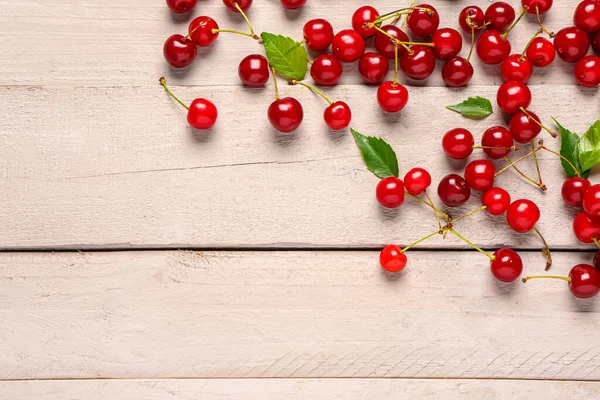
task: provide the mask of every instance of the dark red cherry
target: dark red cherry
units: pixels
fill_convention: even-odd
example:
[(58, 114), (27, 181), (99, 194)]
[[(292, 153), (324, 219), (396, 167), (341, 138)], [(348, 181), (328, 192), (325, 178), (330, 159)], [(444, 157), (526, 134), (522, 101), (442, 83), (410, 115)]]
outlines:
[(482, 137), (482, 146), (487, 147), (483, 150), (490, 159), (500, 159), (506, 157), (512, 150), (514, 143), (511, 133), (505, 128), (501, 126), (494, 126), (485, 131)]
[[(542, 129), (540, 124), (536, 123), (535, 121), (540, 121), (539, 117), (531, 111), (527, 110), (528, 114), (532, 117), (521, 111), (515, 113), (511, 119), (509, 126), (509, 129), (513, 139), (519, 143), (524, 144), (529, 143), (538, 136)], [(535, 117), (535, 120), (531, 119)]]
[(442, 77), (446, 85), (450, 87), (464, 87), (469, 83), (473, 76), (473, 67), (467, 60), (461, 57), (454, 57), (445, 63), (442, 70)]
[(398, 83), (394, 83), (393, 81), (386, 81), (380, 85), (377, 91), (377, 99), (381, 109), (387, 112), (399, 112), (406, 106), (409, 96), (407, 89), (402, 85)]
[(597, 31), (592, 37), (591, 44), (593, 49), (596, 53), (600, 54), (600, 31)]
[(252, 5), (253, 0), (223, 0), (224, 5), (230, 10), (239, 13), (239, 11), (236, 7), (236, 3), (244, 12)]
[(474, 142), (474, 138), (470, 131), (462, 128), (457, 128), (449, 131), (443, 136), (442, 145), (444, 151), (450, 158), (457, 159), (465, 159), (471, 155), (473, 151)]
[(504, 31), (514, 22), (515, 18), (515, 11), (513, 7), (509, 4), (505, 2), (500, 1), (496, 1), (490, 5), (487, 9), (485, 13), (485, 20), (488, 24), (488, 28), (499, 31)]
[(197, 53), (197, 48), (195, 43), (179, 34), (174, 34), (165, 41), (163, 48), (163, 53), (166, 60), (173, 68), (183, 68), (188, 66), (195, 60)]
[(443, 28), (438, 30), (431, 36), (431, 42), (434, 46), (433, 51), (435, 57), (440, 60), (447, 60), (453, 58), (461, 51), (463, 39), (459, 32), (451, 28)]
[(364, 54), (366, 47), (365, 41), (361, 35), (353, 30), (347, 29), (339, 32), (335, 35), (332, 44), (332, 52), (341, 62), (354, 62), (360, 59), (360, 57)]
[(400, 61), (400, 67), (407, 77), (417, 80), (423, 80), (428, 78), (434, 71), (436, 64), (435, 57), (430, 47), (422, 45), (415, 45), (410, 47), (410, 50), (403, 55)]
[(421, 4), (416, 6), (409, 15), (407, 21), (407, 25), (411, 32), (418, 36), (430, 36), (438, 29), (440, 20), (437, 10), (432, 6), (428, 4)]
[(268, 110), (268, 117), (271, 124), (278, 131), (285, 133), (289, 133), (297, 129), (300, 125), (303, 119), (303, 109), (301, 104), (295, 99), (290, 97), (275, 100), (270, 106)]
[(593, 243), (594, 238), (600, 238), (600, 218), (593, 217), (585, 212), (580, 212), (575, 218), (573, 222), (573, 231), (578, 240), (584, 243)]
[(591, 187), (591, 183), (587, 179), (580, 177), (570, 177), (565, 180), (563, 184), (561, 192), (564, 203), (569, 206), (574, 207), (583, 207), (583, 201), (586, 191)]
[(379, 13), (374, 7), (370, 6), (362, 6), (356, 10), (352, 17), (352, 26), (355, 31), (359, 33), (362, 37), (367, 38), (375, 35), (377, 31), (374, 27), (367, 27), (366, 25), (373, 22), (379, 18)]
[(333, 26), (325, 19), (314, 19), (307, 22), (304, 26), (303, 33), (307, 46), (314, 51), (322, 51), (327, 49), (332, 43), (334, 36)]
[(313, 79), (318, 85), (325, 86), (332, 86), (337, 84), (342, 75), (343, 68), (339, 60), (332, 55), (328, 54), (320, 54), (315, 60), (311, 66), (310, 72)]
[(471, 34), (473, 26), (477, 30), (483, 29), (485, 21), (484, 13), (480, 7), (476, 6), (467, 6), (460, 12), (459, 17), (459, 24), (464, 31)]
[(189, 26), (188, 31), (190, 35), (190, 39), (197, 45), (203, 47), (209, 46), (218, 38), (219, 32), (213, 33), (213, 29), (218, 30), (219, 28), (218, 24), (211, 18), (206, 16), (201, 16), (196, 18), (191, 22)]
[(540, 219), (540, 211), (537, 205), (531, 201), (526, 199), (522, 199), (513, 202), (509, 207), (506, 215), (509, 226), (515, 231), (519, 233), (526, 233), (532, 230)]
[(327, 125), (333, 130), (341, 130), (346, 128), (350, 124), (352, 116), (351, 110), (347, 103), (340, 101), (338, 101), (333, 103), (325, 109), (324, 114), (324, 119)]
[(168, 6), (171, 11), (178, 14), (182, 14), (190, 11), (196, 6), (197, 0), (167, 0), (166, 2)]
[(576, 9), (574, 15), (574, 25), (579, 28), (586, 32), (591, 33), (596, 32), (600, 30), (600, 3), (596, 0), (584, 0), (579, 3)]
[(376, 196), (379, 203), (386, 208), (397, 208), (403, 204), (405, 196), (404, 190), (405, 190), (404, 184), (402, 180), (396, 177), (388, 177), (381, 180), (376, 187)]
[(509, 193), (505, 190), (497, 187), (493, 187), (485, 192), (482, 197), (482, 204), (487, 207), (486, 209), (489, 214), (496, 216), (502, 215), (505, 211), (506, 212), (511, 203), (511, 197)]
[(553, 5), (553, 0), (521, 0), (523, 8), (527, 8), (527, 13), (534, 14), (538, 13), (543, 14), (547, 13)]
[(471, 189), (465, 179), (458, 175), (454, 174), (449, 174), (440, 181), (438, 188), (438, 195), (444, 204), (450, 207), (458, 207), (465, 204), (469, 199), (471, 195)]
[(476, 52), (481, 61), (486, 64), (498, 64), (505, 60), (509, 55), (511, 51), (511, 45), (509, 41), (505, 39), (499, 31), (494, 29), (488, 29), (481, 34), (476, 43)]
[(523, 83), (527, 83), (531, 77), (533, 71), (533, 67), (527, 57), (520, 54), (513, 54), (504, 60), (502, 64), (501, 70), (501, 74), (505, 82), (511, 81), (515, 81)]
[(557, 32), (554, 38), (554, 46), (559, 57), (564, 61), (570, 63), (575, 63), (584, 57), (587, 53), (589, 49), (590, 43), (588, 36), (583, 30), (575, 27), (566, 27)]
[(497, 101), (498, 105), (502, 111), (508, 114), (513, 114), (517, 112), (522, 108), (528, 108), (531, 102), (531, 93), (528, 87), (521, 82), (509, 81), (500, 86), (497, 93)]
[[(389, 59), (395, 59), (395, 45), (392, 41), (390, 37), (378, 31), (375, 36), (374, 43), (376, 50), (385, 57)], [(399, 28), (394, 25), (384, 25), (381, 29), (401, 42), (408, 42), (409, 38), (406, 33)], [(401, 56), (406, 52), (406, 48), (404, 46), (398, 45), (398, 55)]]
[(527, 49), (526, 54), (532, 64), (537, 67), (545, 67), (551, 64), (554, 60), (556, 56), (556, 51), (553, 44), (548, 39), (540, 37), (536, 37), (531, 43)]
[(379, 53), (367, 52), (361, 58), (359, 62), (359, 71), (364, 80), (368, 83), (375, 84), (381, 83), (385, 78), (389, 70), (389, 63), (388, 59)]
[(578, 61), (575, 67), (574, 73), (576, 81), (578, 84), (584, 87), (597, 87), (600, 83), (600, 57), (596, 56), (587, 56)]
[(195, 99), (190, 105), (187, 116), (187, 120), (190, 126), (196, 129), (209, 129), (214, 126), (218, 117), (218, 111), (215, 105), (209, 100), (202, 98)]
[(509, 283), (517, 280), (521, 275), (523, 271), (523, 263), (521, 257), (514, 250), (507, 248), (501, 248), (494, 253), (494, 258), (491, 262), (491, 271), (494, 277), (500, 281)]
[(425, 169), (421, 168), (413, 168), (405, 175), (404, 182), (406, 190), (409, 193), (416, 196), (421, 194), (431, 185), (432, 181), (431, 175)]
[(259, 54), (253, 54), (244, 58), (239, 65), (238, 72), (240, 79), (244, 84), (253, 87), (263, 87), (270, 78), (269, 62), (265, 57)]

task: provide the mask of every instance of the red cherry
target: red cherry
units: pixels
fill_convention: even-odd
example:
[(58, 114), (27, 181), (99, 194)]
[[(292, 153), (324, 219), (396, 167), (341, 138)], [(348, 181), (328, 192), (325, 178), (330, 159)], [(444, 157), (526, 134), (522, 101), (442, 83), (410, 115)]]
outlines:
[(328, 48), (332, 43), (334, 36), (333, 26), (325, 19), (314, 19), (309, 21), (304, 25), (303, 34), (309, 48), (314, 51), (322, 51)]
[[(521, 110), (512, 116), (509, 126), (509, 129), (513, 139), (519, 143), (524, 144), (529, 143), (538, 136), (542, 129), (540, 125)], [(539, 117), (531, 111), (527, 110), (527, 111), (536, 121), (540, 121)]]
[(190, 39), (197, 45), (203, 47), (211, 45), (217, 38), (220, 32), (212, 33), (213, 29), (219, 29), (218, 24), (212, 18), (205, 16), (201, 16), (196, 18), (191, 22), (189, 26), (188, 31), (190, 35)]
[(501, 33), (498, 30), (490, 29), (481, 34), (476, 43), (476, 52), (481, 61), (486, 64), (499, 64), (508, 57), (511, 51), (511, 45), (509, 41), (503, 37)]
[(467, 17), (469, 17), (471, 23), (475, 28), (477, 30), (484, 28), (485, 19), (484, 14), (481, 8), (477, 6), (467, 6), (460, 12), (459, 17), (459, 24), (464, 31), (471, 34), (472, 30), (472, 26), (468, 23)]
[(574, 25), (579, 28), (585, 31), (590, 33), (595, 32), (600, 30), (600, 3), (595, 0), (584, 0), (579, 3), (576, 9), (574, 15)]
[(585, 212), (581, 212), (574, 218), (573, 225), (573, 231), (578, 240), (584, 243), (593, 243), (595, 237), (600, 237), (600, 218), (596, 218), (591, 216)]
[(281, 0), (281, 3), (284, 8), (289, 9), (296, 9), (300, 8), (305, 4), (307, 0)]
[(275, 129), (281, 132), (286, 133), (292, 132), (298, 128), (303, 120), (303, 109), (301, 104), (294, 98), (287, 97), (285, 98), (275, 100), (268, 108), (268, 117), (271, 124)]
[[(375, 47), (380, 54), (389, 59), (395, 59), (395, 45), (392, 41), (390, 37), (378, 31), (375, 36), (374, 43)], [(409, 38), (406, 33), (399, 28), (394, 25), (385, 25), (381, 29), (401, 42), (408, 42)], [(405, 46), (398, 46), (398, 55), (401, 56), (406, 52)]]
[(563, 200), (567, 205), (574, 207), (583, 207), (583, 202), (584, 196), (587, 191), (591, 186), (591, 183), (587, 179), (579, 177), (570, 177), (563, 183), (561, 192)]
[(583, 264), (579, 264), (572, 268), (569, 274), (570, 281), (569, 284), (569, 289), (574, 296), (580, 298), (590, 298), (596, 296), (600, 291), (600, 271), (591, 265)]
[(528, 87), (524, 83), (512, 81), (511, 82), (507, 82), (500, 86), (497, 93), (497, 103), (502, 111), (508, 114), (513, 114), (520, 110), (521, 107), (526, 109), (531, 104), (531, 93)]
[(368, 83), (375, 84), (381, 83), (386, 76), (389, 70), (389, 60), (380, 54), (372, 52), (367, 52), (360, 58), (359, 65), (359, 71), (364, 80)]
[(466, 166), (464, 175), (466, 181), (472, 189), (480, 191), (486, 191), (492, 187), (494, 183), (496, 169), (493, 163), (488, 160), (473, 160)]
[(509, 193), (503, 189), (497, 187), (493, 187), (485, 192), (482, 197), (482, 204), (486, 206), (489, 214), (496, 216), (502, 215), (507, 210), (510, 205), (511, 201), (511, 197)]
[(380, 85), (377, 91), (377, 99), (381, 109), (387, 112), (399, 112), (406, 106), (409, 96), (408, 90), (402, 85), (389, 80)]
[(449, 131), (443, 136), (442, 145), (444, 151), (450, 158), (457, 159), (465, 159), (471, 155), (473, 151), (474, 142), (474, 138), (470, 131), (462, 128), (457, 128)]
[(529, 60), (534, 66), (539, 67), (545, 67), (551, 64), (554, 60), (556, 56), (556, 51), (553, 44), (548, 39), (540, 37), (536, 37), (531, 43), (527, 49), (526, 53)]
[(332, 50), (334, 55), (342, 62), (353, 62), (358, 60), (364, 54), (366, 47), (365, 41), (360, 34), (353, 30), (346, 29), (339, 32), (335, 35), (332, 44)]
[(458, 207), (465, 204), (469, 199), (471, 195), (471, 189), (466, 181), (461, 176), (454, 174), (449, 174), (440, 181), (438, 188), (438, 195), (444, 204), (450, 207)]
[(445, 63), (442, 70), (442, 77), (446, 85), (450, 87), (464, 87), (469, 83), (473, 75), (473, 68), (469, 61), (461, 57), (454, 57)]
[(376, 196), (379, 203), (386, 208), (397, 208), (403, 204), (405, 196), (404, 192), (405, 188), (403, 181), (396, 177), (388, 177), (381, 180), (376, 187)]
[(362, 37), (367, 38), (375, 35), (377, 31), (374, 27), (370, 28), (366, 27), (367, 24), (372, 23), (379, 18), (379, 13), (374, 7), (370, 6), (363, 6), (356, 10), (352, 17), (352, 26), (355, 31), (359, 33)]
[(574, 72), (575, 78), (578, 84), (584, 87), (597, 87), (600, 83), (600, 57), (596, 56), (586, 56), (576, 63)]
[(422, 193), (430, 186), (432, 182), (431, 175), (425, 169), (421, 168), (414, 168), (407, 172), (404, 178), (404, 181), (406, 189), (409, 193), (416, 196)]
[(511, 81), (515, 81), (523, 83), (527, 83), (531, 77), (533, 71), (533, 67), (527, 57), (520, 54), (513, 54), (504, 60), (502, 64), (501, 71), (502, 77), (505, 82)]
[(451, 28), (443, 28), (436, 31), (431, 38), (431, 42), (434, 46), (433, 51), (435, 57), (440, 60), (447, 60), (456, 56), (462, 50), (463, 39), (459, 32)]
[(575, 27), (568, 27), (560, 30), (554, 37), (554, 46), (559, 57), (566, 62), (571, 63), (575, 63), (584, 57), (588, 52), (590, 44), (588, 36), (583, 30)]
[(239, 12), (235, 5), (237, 3), (238, 6), (244, 11), (246, 11), (252, 4), (253, 0), (223, 0), (224, 5), (230, 10), (236, 12), (240, 13)]
[(596, 53), (600, 54), (600, 31), (598, 31), (592, 37), (592, 39), (591, 44), (593, 49)]
[(202, 98), (198, 98), (191, 103), (188, 111), (187, 118), (189, 125), (196, 129), (209, 129), (213, 127), (216, 122), (218, 115), (218, 111), (215, 105), (209, 100)]
[(513, 202), (509, 207), (506, 215), (509, 226), (515, 231), (521, 233), (526, 233), (532, 230), (540, 219), (540, 211), (538, 207), (533, 201), (522, 199)]
[(185, 13), (190, 11), (196, 6), (197, 0), (166, 0), (167, 5), (172, 12), (179, 14)]
[(383, 269), (388, 272), (395, 273), (402, 271), (405, 267), (407, 263), (407, 256), (402, 252), (400, 247), (396, 245), (388, 245), (381, 251), (380, 256), (380, 264)]
[(270, 77), (269, 64), (267, 59), (263, 56), (259, 54), (254, 54), (246, 57), (241, 61), (238, 70), (238, 74), (243, 84), (253, 87), (262, 87), (266, 84)]
[(332, 86), (337, 84), (342, 75), (343, 69), (341, 64), (337, 58), (329, 54), (321, 54), (313, 62), (310, 72), (313, 79), (318, 85), (327, 86)]
[(428, 78), (434, 71), (436, 64), (435, 57), (432, 50), (428, 46), (418, 45), (410, 46), (410, 51), (407, 51), (402, 57), (400, 61), (400, 67), (407, 77), (417, 80), (423, 80)]
[(324, 114), (324, 118), (327, 125), (333, 130), (341, 130), (345, 128), (350, 124), (352, 115), (350, 108), (345, 102), (339, 101), (333, 103), (325, 109)]
[(487, 147), (483, 149), (487, 156), (492, 159), (500, 159), (506, 157), (512, 150), (514, 143), (511, 133), (505, 128), (501, 126), (494, 126), (485, 131), (482, 137), (482, 146)]
[(432, 6), (428, 4), (420, 4), (415, 7), (408, 16), (407, 25), (411, 32), (418, 36), (430, 36), (438, 29), (440, 20), (437, 10)]
[(498, 1), (491, 4), (487, 9), (485, 13), (485, 20), (488, 24), (488, 28), (499, 31), (503, 31), (509, 27), (513, 23), (515, 19), (515, 10), (509, 3)]
[(583, 200), (583, 207), (586, 212), (592, 216), (596, 217), (600, 216), (600, 184), (597, 184), (590, 187), (585, 193)]
[(507, 282), (507, 283), (516, 281), (521, 275), (523, 270), (523, 263), (521, 257), (514, 250), (507, 248), (501, 248), (494, 253), (494, 260), (491, 261), (491, 271), (495, 278), (503, 282)]
[(535, 13), (543, 14), (547, 13), (553, 4), (553, 0), (521, 0), (523, 8), (527, 8), (527, 13), (532, 14), (537, 14)]
[(190, 40), (179, 34), (174, 34), (167, 39), (163, 47), (163, 53), (166, 60), (173, 68), (183, 68), (190, 65), (195, 60), (197, 53), (196, 44)]

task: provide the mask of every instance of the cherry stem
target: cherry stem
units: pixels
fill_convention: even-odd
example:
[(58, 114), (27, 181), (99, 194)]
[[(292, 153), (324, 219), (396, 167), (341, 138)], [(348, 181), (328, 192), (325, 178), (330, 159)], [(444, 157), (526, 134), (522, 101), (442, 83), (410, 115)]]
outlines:
[[(536, 181), (525, 174), (515, 165), (513, 165), (513, 167), (518, 174), (531, 183), (538, 187), (543, 191), (547, 191), (547, 186)], [(504, 158), (507, 162), (512, 163), (512, 162), (508, 157), (504, 157)]]
[(581, 177), (581, 175), (577, 169), (567, 158), (560, 154), (544, 146), (540, 147), (544, 150), (549, 152), (559, 157), (567, 163), (573, 170), (577, 175), (579, 177)]
[(313, 86), (300, 81), (295, 80), (291, 80), (289, 83), (292, 85), (301, 85), (309, 89), (324, 98), (330, 105), (334, 103), (321, 91), (315, 87)]
[(543, 25), (541, 21), (540, 13), (539, 12), (539, 6), (536, 5), (536, 10), (537, 20), (540, 27), (543, 32), (547, 34), (550, 38), (553, 38), (555, 36), (554, 32), (551, 32), (546, 29)]
[(538, 147), (531, 152), (523, 156), (515, 161), (510, 163), (510, 164), (503, 168), (494, 175), (496, 177), (503, 173), (507, 170), (512, 167), (516, 164), (522, 161), (543, 148), (544, 147), (541, 143)]
[(163, 76), (159, 80), (159, 81), (169, 95), (186, 109), (189, 110), (189, 107), (185, 104), (171, 92), (167, 85), (166, 80)]
[(485, 205), (481, 207), (471, 211), (453, 220), (452, 223), (453, 224), (461, 220), (477, 213), (481, 211), (483, 211), (487, 209), (487, 205), (486, 207)]
[(472, 146), (472, 149), (489, 149), (502, 150), (506, 150), (515, 151), (520, 149), (520, 147), (519, 146), (503, 147), (485, 146)]
[(448, 229), (448, 230), (462, 240), (467, 244), (476, 250), (487, 256), (491, 261), (495, 261), (495, 257), (491, 254), (485, 251), (477, 246), (460, 234), (455, 230), (452, 228)]
[(501, 35), (502, 38), (505, 39), (513, 28), (516, 26), (525, 15), (527, 11), (527, 9), (526, 8), (517, 13), (518, 14), (520, 14), (516, 21), (503, 33)]
[(433, 12), (430, 8), (424, 7), (413, 7), (412, 6), (403, 8), (378, 16), (380, 17), (373, 22), (375, 23), (379, 23), (392, 18), (396, 17), (397, 14), (401, 13), (401, 15), (404, 14), (409, 14), (414, 10), (422, 10), (426, 11), (430, 14), (433, 14)]
[(212, 31), (211, 31), (213, 35), (216, 33), (232, 33), (245, 36), (252, 38), (256, 40), (259, 40), (259, 38), (256, 34), (252, 33), (248, 33), (234, 30), (222, 29), (212, 29)]
[(395, 66), (393, 78), (393, 86), (396, 86), (397, 82), (399, 67), (398, 43), (395, 43), (394, 46), (395, 62)]
[(392, 42), (392, 43), (401, 45), (410, 53), (408, 54), (413, 54), (413, 51), (405, 44), (401, 42), (396, 38), (382, 29), (376, 25), (371, 23), (372, 24), (367, 24), (367, 27), (372, 28), (373, 28), (377, 31), (390, 38)]
[(234, 6), (243, 17), (245, 20), (250, 30), (250, 33), (254, 36), (256, 36), (252, 25), (250, 21), (242, 9), (236, 1), (234, 4)]
[(275, 93), (276, 100), (280, 100), (278, 86), (277, 81), (275, 68), (271, 66), (271, 70), (273, 78), (274, 83)]
[[(185, 39), (189, 39), (190, 38), (192, 34), (194, 34), (196, 30), (197, 30), (201, 27), (206, 25), (209, 22), (207, 21), (203, 21), (190, 32), (185, 36)], [(214, 35), (214, 32), (213, 33)]]
[(449, 215), (444, 212), (440, 210), (432, 204), (429, 203), (425, 200), (408, 192), (405, 192), (405, 195), (415, 199), (425, 204), (431, 208), (445, 219), (450, 221), (451, 217)]
[(413, 247), (436, 235), (438, 235), (441, 233), (438, 231), (436, 231), (411, 244), (401, 250), (401, 253), (404, 253)]
[(530, 46), (535, 38), (540, 34), (542, 33), (542, 30), (538, 30), (529, 41), (525, 47), (519, 59), (520, 62), (523, 62), (527, 51)]
[[(533, 156), (536, 167), (538, 178), (538, 182), (540, 183), (540, 187), (545, 186), (543, 183), (541, 173), (537, 156), (537, 153), (534, 153)], [(534, 141), (530, 142), (532, 151), (535, 149), (533, 142)]]
[(596, 245), (600, 250), (600, 242), (599, 244), (597, 236), (592, 236), (591, 240), (592, 238), (592, 240)]
[(527, 283), (529, 280), (534, 279), (556, 279), (563, 280), (569, 282), (571, 282), (571, 278), (570, 277), (556, 276), (529, 276), (522, 279), (522, 281), (523, 283)]
[[(404, 26), (407, 21), (408, 17), (408, 14), (403, 20), (400, 26), (400, 29), (403, 29)], [(409, 8), (412, 8), (414, 5), (416, 1), (417, 0), (412, 0), (409, 6)]]
[(524, 107), (520, 106), (519, 109), (533, 121), (552, 136), (553, 138), (557, 138), (558, 134), (552, 130), (543, 125), (540, 121), (533, 117)]
[[(442, 227), (441, 222), (438, 214), (439, 213), (434, 210), (433, 210), (441, 233)], [(435, 207), (433, 202), (432, 200), (426, 191), (423, 192), (429, 202), (432, 207)]]
[(551, 254), (550, 249), (545, 239), (537, 227), (536, 225), (533, 229), (535, 231), (542, 241), (544, 245), (544, 249), (543, 247), (542, 252), (547, 258), (547, 261), (545, 270), (547, 271), (551, 268), (552, 264), (552, 258)]
[[(470, 59), (472, 55), (473, 49), (475, 45), (475, 29), (476, 29), (474, 24), (470, 24), (471, 28), (471, 45), (468, 56), (466, 60), (468, 62), (470, 62)], [(470, 19), (471, 18), (467, 17), (469, 23), (470, 20)]]

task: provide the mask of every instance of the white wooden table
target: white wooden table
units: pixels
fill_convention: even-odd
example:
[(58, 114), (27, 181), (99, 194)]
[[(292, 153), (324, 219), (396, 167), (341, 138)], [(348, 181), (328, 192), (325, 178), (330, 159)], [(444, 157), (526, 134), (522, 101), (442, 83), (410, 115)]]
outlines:
[[(0, 400), (133, 399), (435, 399), (597, 399), (600, 385), (599, 303), (575, 300), (561, 282), (501, 285), (492, 279), (487, 259), (454, 239), (429, 241), (411, 255), (408, 270), (397, 278), (387, 277), (378, 266), (378, 250), (386, 243), (406, 244), (430, 232), (428, 211), (410, 201), (397, 212), (383, 212), (374, 200), (375, 177), (366, 170), (350, 134), (332, 137), (321, 120), (323, 102), (301, 87), (283, 87), (283, 91), (302, 100), (307, 118), (299, 131), (290, 137), (274, 134), (265, 116), (272, 97), (271, 82), (265, 90), (249, 90), (238, 84), (237, 65), (246, 54), (262, 51), (253, 41), (223, 34), (211, 49), (199, 51), (199, 60), (186, 72), (171, 72), (162, 57), (162, 43), (169, 34), (186, 31), (188, 21), (173, 19), (162, 0), (22, 0), (0, 0), (0, 359)], [(334, 98), (347, 100), (356, 112), (352, 126), (364, 133), (385, 137), (398, 151), (402, 171), (425, 165), (438, 181), (444, 174), (461, 171), (464, 164), (448, 162), (441, 152), (441, 134), (461, 125), (479, 136), (489, 125), (506, 122), (498, 113), (482, 122), (467, 120), (443, 108), (477, 94), (493, 99), (500, 79), (497, 67), (485, 67), (475, 60), (475, 77), (467, 90), (445, 89), (438, 70), (425, 84), (410, 84), (410, 103), (400, 115), (382, 115), (375, 101), (375, 88), (362, 85), (354, 64), (347, 67), (341, 85), (326, 91)], [(534, 199), (542, 208), (541, 226), (555, 254), (554, 273), (566, 274), (575, 263), (590, 262), (593, 248), (579, 245), (570, 231), (574, 212), (560, 202), (561, 167), (553, 156), (542, 155), (541, 166), (550, 190), (544, 195), (509, 172), (498, 181), (514, 195)], [(530, 83), (534, 98), (531, 108), (549, 122), (551, 116), (580, 133), (600, 116), (600, 93), (575, 87), (571, 67), (557, 60), (549, 70), (536, 72)], [(363, 0), (310, 0), (300, 12), (284, 12), (277, 0), (256, 0), (249, 15), (258, 31), (269, 30), (299, 38), (305, 20), (326, 16), (338, 30), (349, 26), (351, 13)], [(503, 220), (479, 214), (461, 224), (461, 231), (486, 249), (507, 245), (520, 249), (527, 274), (541, 272), (545, 263), (536, 236), (511, 234)], [(157, 81), (163, 74), (186, 102), (203, 95), (217, 103), (221, 117), (210, 135), (197, 134), (186, 126), (184, 109), (168, 98)], [(224, 27), (244, 29), (244, 20), (227, 12), (220, 0), (201, 0), (195, 14), (212, 16)], [(544, 20), (555, 31), (570, 24), (576, 0), (561, 0)], [(458, 11), (470, 3), (489, 4), (485, 1), (432, 1), (446, 26), (456, 27)], [(514, 52), (520, 52), (537, 26), (531, 18), (511, 34)], [(378, 0), (371, 3), (383, 12), (405, 3)], [(522, 167), (533, 174), (531, 163)]]

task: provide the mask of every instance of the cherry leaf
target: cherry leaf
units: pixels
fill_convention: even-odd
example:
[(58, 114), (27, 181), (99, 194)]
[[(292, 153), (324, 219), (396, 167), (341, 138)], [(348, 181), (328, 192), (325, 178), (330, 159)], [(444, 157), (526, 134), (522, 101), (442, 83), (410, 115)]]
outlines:
[(470, 97), (462, 103), (447, 106), (446, 108), (452, 111), (457, 112), (466, 117), (477, 118), (484, 118), (492, 114), (493, 110), (491, 102), (487, 99), (482, 97), (476, 96), (478, 97)]
[(399, 174), (399, 169), (397, 157), (392, 147), (386, 142), (382, 138), (365, 136), (361, 134), (353, 129), (351, 129), (352, 134), (361, 152), (367, 168), (379, 178), (385, 178), (393, 176), (397, 177)]
[(578, 176), (577, 172), (584, 177), (587, 177), (588, 173), (585, 173), (582, 169), (579, 160), (579, 149), (580, 137), (576, 134), (565, 128), (554, 118), (555, 123), (559, 128), (561, 144), (560, 154), (572, 163), (577, 170), (576, 172), (564, 159), (561, 159), (561, 163), (568, 177)]
[(587, 171), (600, 162), (600, 120), (595, 122), (581, 138), (578, 145), (579, 157), (579, 162), (583, 170)]
[(299, 43), (289, 37), (263, 32), (262, 37), (265, 47), (267, 58), (271, 66), (276, 72), (289, 79), (300, 80), (304, 79), (307, 71), (308, 59), (306, 49)]

